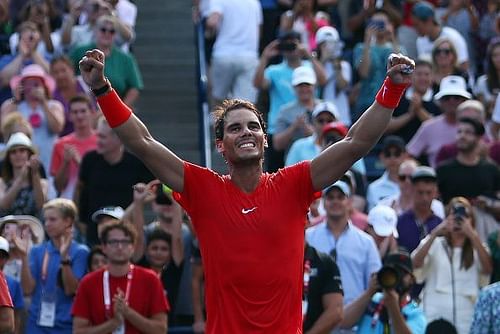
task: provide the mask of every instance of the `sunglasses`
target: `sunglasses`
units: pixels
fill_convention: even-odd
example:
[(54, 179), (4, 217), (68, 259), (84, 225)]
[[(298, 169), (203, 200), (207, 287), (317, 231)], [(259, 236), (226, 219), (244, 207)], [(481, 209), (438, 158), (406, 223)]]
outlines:
[(107, 32), (113, 35), (114, 33), (115, 35), (115, 29), (108, 29), (104, 27), (101, 27), (100, 30), (100, 32), (104, 33), (108, 33)]
[(411, 179), (411, 175), (400, 174), (399, 176), (398, 174), (398, 177), (399, 181), (404, 182), (407, 180), (410, 181)]
[(440, 49), (439, 48), (435, 50), (435, 53), (436, 55), (441, 54), (448, 55), (452, 53), (452, 50), (450, 49), (444, 49), (446, 48)]
[(382, 152), (385, 158), (388, 158), (393, 157), (397, 158), (401, 156), (403, 152), (400, 150), (386, 150)]

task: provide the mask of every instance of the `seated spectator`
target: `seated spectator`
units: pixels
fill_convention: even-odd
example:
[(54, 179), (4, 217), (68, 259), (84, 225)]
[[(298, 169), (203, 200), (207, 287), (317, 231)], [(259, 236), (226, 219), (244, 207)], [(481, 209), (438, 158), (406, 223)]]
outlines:
[(326, 101), (332, 102), (338, 108), (339, 114), (339, 120), (349, 127), (352, 123), (351, 112), (348, 97), (348, 93), (352, 80), (352, 66), (346, 61), (342, 59), (342, 55), (344, 43), (340, 39), (339, 34), (335, 28), (327, 26), (319, 29), (316, 33), (317, 51), (317, 55), (324, 67), (327, 78), (327, 84), (323, 87), (322, 94), (322, 98)]
[(372, 208), (382, 200), (386, 198), (399, 195), (400, 191), (398, 183), (398, 173), (401, 163), (406, 159), (407, 155), (404, 141), (400, 137), (394, 136), (386, 136), (382, 142), (382, 147), (379, 158), (385, 170), (383, 175), (368, 185), (367, 196), (368, 209)]
[(423, 122), (441, 113), (440, 109), (433, 100), (434, 94), (432, 87), (432, 64), (424, 60), (416, 61), (414, 73), (412, 77), (412, 85), (407, 89), (398, 106), (394, 111), (391, 119), (385, 133), (395, 135), (401, 137), (407, 143), (411, 140)]
[(386, 59), (393, 52), (399, 52), (399, 46), (395, 35), (393, 23), (390, 20), (389, 16), (386, 12), (379, 10), (374, 13), (370, 18), (370, 23), (366, 26), (364, 42), (356, 45), (353, 51), (353, 63), (360, 79), (360, 85), (353, 111), (353, 120), (357, 120), (361, 115), (371, 104), (377, 92), (385, 77), (387, 69)]
[(434, 97), (442, 111), (442, 114), (424, 122), (407, 146), (408, 153), (415, 158), (419, 159), (427, 160), (431, 167), (436, 168), (436, 157), (439, 150), (443, 145), (453, 142), (455, 138), (457, 128), (456, 119), (457, 121), (456, 113), (458, 106), (463, 102), (471, 98), (471, 94), (466, 89), (466, 83), (462, 76), (448, 76), (441, 80), (439, 92)]
[(103, 332), (124, 333), (166, 333), (169, 308), (161, 283), (157, 275), (150, 270), (137, 266), (132, 265), (130, 260), (135, 249), (136, 233), (134, 227), (126, 223), (116, 223), (106, 227), (103, 231), (102, 238), (103, 250), (109, 261), (107, 266), (89, 274), (84, 277), (76, 294), (72, 310), (74, 333), (84, 333), (101, 328)]
[(132, 106), (139, 97), (143, 84), (141, 75), (135, 59), (132, 55), (125, 53), (114, 46), (114, 42), (117, 26), (116, 19), (111, 16), (105, 15), (98, 18), (94, 29), (95, 37), (95, 42), (78, 47), (71, 52), (70, 56), (77, 72), (79, 74), (78, 64), (84, 55), (86, 51), (97, 48), (106, 54), (106, 64), (104, 70), (105, 75), (109, 80), (119, 95), (128, 106)]
[(61, 56), (53, 59), (50, 65), (50, 73), (55, 81), (55, 88), (53, 94), (53, 99), (61, 102), (64, 108), (65, 122), (64, 127), (60, 134), (61, 137), (70, 134), (74, 130), (72, 121), (70, 116), (69, 101), (75, 96), (83, 94), (87, 95), (91, 100), (91, 109), (95, 111), (97, 106), (94, 97), (90, 95), (90, 89), (81, 78), (81, 76), (76, 76), (72, 62), (67, 56)]
[(474, 334), (493, 333), (500, 328), (500, 317), (496, 316), (500, 306), (500, 283), (495, 283), (483, 288), (479, 296), (479, 298), (475, 306), (473, 318), (471, 325), (469, 334)]
[(11, 89), (15, 92), (23, 90), (18, 99), (14, 100), (8, 100), (1, 105), (1, 115), (3, 119), (9, 112), (18, 111), (29, 121), (33, 129), (33, 142), (37, 147), (42, 148), (39, 153), (41, 162), (46, 170), (49, 167), (52, 154), (53, 146), (64, 126), (64, 112), (63, 107), (60, 102), (51, 99), (51, 95), (55, 87), (54, 81), (37, 63), (24, 67), (20, 75), (13, 77), (10, 82)]
[(39, 167), (40, 162), (30, 139), (22, 133), (19, 132), (12, 135), (7, 143), (5, 151), (5, 158), (2, 168), (2, 176), (0, 179), (0, 210), (3, 216), (9, 214), (39, 216), (40, 212), (47, 198), (48, 185), (47, 180), (41, 178)]
[(21, 280), (21, 272), (22, 262), (21, 255), (16, 248), (15, 239), (16, 237), (22, 240), (27, 246), (28, 251), (30, 251), (32, 247), (40, 244), (45, 241), (45, 233), (41, 222), (36, 217), (25, 215), (10, 215), (0, 218), (0, 236), (4, 237), (9, 242), (10, 252), (10, 256), (3, 269), (4, 273), (9, 276), (20, 282)]
[(348, 304), (361, 295), (368, 287), (371, 274), (377, 272), (381, 266), (381, 262), (376, 244), (371, 236), (351, 224), (349, 220), (349, 204), (351, 192), (348, 184), (343, 181), (338, 181), (323, 191), (323, 203), (326, 214), (326, 221), (316, 225), (306, 230), (306, 242), (319, 251), (325, 253), (330, 254), (340, 269), (342, 285), (344, 290), (344, 305)]
[(467, 72), (465, 72), (458, 66), (457, 57), (457, 50), (449, 37), (440, 37), (433, 43), (432, 54), (433, 73), (432, 75), (433, 85), (432, 87), (435, 92), (439, 90), (441, 80), (445, 77), (452, 75), (462, 76), (467, 82), (468, 78)]
[[(361, 296), (351, 303), (344, 307), (344, 319), (341, 324), (341, 328), (348, 328), (352, 326), (357, 326), (357, 333), (361, 334), (384, 333), (404, 333), (423, 334), (427, 323), (423, 310), (410, 296), (409, 292), (415, 283), (412, 261), (410, 255), (404, 250), (389, 254), (384, 258), (383, 267), (379, 273), (372, 275), (370, 284)], [(394, 274), (397, 277), (394, 282)]]
[(45, 58), (37, 51), (37, 47), (40, 41), (40, 33), (36, 25), (31, 22), (25, 22), (18, 27), (20, 39), (16, 50), (13, 50), (12, 54), (3, 54), (0, 58), (0, 103), (2, 103), (14, 95), (14, 100), (20, 99), (20, 92), (12, 92), (11, 87), (8, 85), (13, 77), (21, 73), (21, 70), (26, 66), (32, 64), (39, 64), (47, 73), (49, 70), (49, 64)]
[(432, 321), (441, 317), (453, 323), (459, 334), (465, 334), (469, 332), (474, 310), (474, 301), (478, 297), (481, 284), (481, 275), (490, 275), (492, 270), (491, 260), (474, 227), (475, 223), (472, 207), (464, 197), (454, 197), (447, 208), (447, 215), (444, 221), (429, 234), (412, 254), (417, 282), (421, 283), (425, 281), (423, 296), (423, 307), (428, 321)]
[[(7, 274), (4, 273), (4, 275), (13, 304), (15, 329), (12, 333), (20, 333), (21, 325), (22, 318), (24, 310), (24, 298), (20, 283), (20, 282), (16, 280)], [(4, 238), (0, 236), (0, 272), (3, 272), (5, 264), (9, 261), (9, 242)], [(0, 320), (5, 321), (2, 317)]]
[(436, 172), (431, 167), (423, 166), (417, 166), (411, 175), (411, 180), (413, 191), (411, 208), (398, 215), (397, 228), (399, 236), (398, 241), (398, 245), (411, 252), (419, 245), (420, 241), (426, 237), (435, 228), (441, 223), (442, 219), (433, 213), (432, 206), (433, 201), (437, 196), (437, 181)]
[(306, 45), (309, 51), (316, 49), (316, 33), (319, 28), (329, 25), (329, 22), (320, 16), (317, 15), (317, 0), (297, 0), (293, 2), (293, 8), (283, 13), (280, 20), (280, 32), (297, 31), (301, 36), (301, 42)]
[(33, 247), (28, 254), (26, 243), (15, 237), (16, 247), (22, 255), (22, 268), (21, 283), (25, 294), (32, 296), (32, 301), (26, 326), (26, 333), (37, 333), (45, 331), (49, 328), (56, 329), (60, 333), (72, 333), (72, 318), (70, 313), (73, 299), (80, 281), (86, 272), (88, 251), (87, 247), (72, 240), (72, 230), (77, 218), (77, 210), (75, 205), (72, 201), (65, 199), (54, 199), (45, 204), (43, 210), (45, 225), (45, 231), (49, 237), (48, 241), (41, 245)]
[(438, 185), (440, 193), (444, 203), (448, 203), (452, 197), (462, 196), (470, 199), (473, 206), (475, 218), (475, 228), (481, 239), (486, 242), (488, 235), (498, 229), (498, 224), (495, 218), (498, 214), (500, 209), (496, 203), (498, 200), (497, 194), (500, 189), (500, 171), (495, 164), (481, 157), (478, 149), (481, 138), (484, 133), (484, 127), (480, 122), (472, 118), (461, 118), (458, 122), (458, 128), (456, 136), (456, 144), (458, 151), (456, 158), (446, 161), (437, 168)]
[[(315, 92), (316, 77), (313, 70), (309, 67), (305, 66), (300, 66), (293, 71), (292, 82), (296, 97), (296, 101), (282, 106), (279, 110), (276, 127), (276, 132), (273, 137), (273, 147), (277, 150), (285, 150), (285, 157), (292, 143), (301, 138), (307, 137), (312, 135), (314, 131), (312, 114), (315, 107), (319, 102), (314, 96)], [(337, 120), (339, 115), (334, 115), (332, 121)]]
[[(311, 160), (319, 154), (323, 149), (321, 142), (323, 127), (328, 124), (337, 121), (338, 117), (338, 112), (336, 107), (330, 102), (322, 102), (317, 104), (311, 114), (311, 120), (313, 131), (309, 136), (297, 140), (293, 143), (288, 152), (285, 165), (289, 166), (304, 160)], [(336, 132), (343, 138), (347, 133), (348, 129), (341, 122), (336, 122)]]
[(98, 270), (105, 267), (106, 266), (108, 262), (107, 258), (102, 249), (100, 246), (94, 246), (90, 251), (88, 256), (87, 271), (90, 273)]
[[(49, 60), (60, 51), (60, 35), (54, 31), (48, 18), (53, 12), (52, 0), (29, 0), (20, 12), (21, 22), (31, 22), (35, 23), (40, 34), (40, 42), (37, 47), (37, 51), (46, 59)], [(19, 33), (15, 33), (10, 36), (9, 42), (11, 51), (17, 50), (17, 48), (19, 41)]]
[(372, 236), (377, 245), (380, 257), (383, 258), (390, 253), (396, 252), (398, 248), (396, 239), (398, 238), (397, 223), (397, 213), (391, 208), (389, 206), (378, 204), (368, 212), (368, 225), (366, 232)]
[(69, 118), (74, 127), (74, 132), (60, 138), (55, 142), (50, 167), (50, 173), (54, 178), (54, 185), (59, 197), (71, 199), (74, 197), (74, 191), (78, 181), (78, 173), (82, 158), (86, 153), (96, 149), (97, 145), (97, 137), (93, 128), (95, 117), (95, 113), (92, 103), (88, 96), (84, 95), (76, 95), (69, 100)]
[(469, 64), (469, 55), (466, 42), (463, 36), (456, 30), (450, 27), (443, 27), (437, 20), (435, 16), (435, 9), (433, 5), (426, 1), (420, 1), (412, 8), (412, 21), (419, 36), (416, 42), (418, 58), (424, 57), (428, 57), (432, 55), (433, 41), (434, 41), (441, 37), (448, 37), (453, 43), (457, 52), (457, 61), (459, 66), (463, 71), (467, 71)]

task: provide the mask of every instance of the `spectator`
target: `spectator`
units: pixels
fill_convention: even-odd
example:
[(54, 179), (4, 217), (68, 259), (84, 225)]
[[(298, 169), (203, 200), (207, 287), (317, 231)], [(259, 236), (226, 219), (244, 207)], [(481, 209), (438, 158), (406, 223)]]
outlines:
[(457, 58), (457, 50), (449, 37), (439, 37), (433, 44), (432, 52), (433, 74), (433, 85), (432, 87), (434, 91), (438, 91), (442, 79), (447, 76), (454, 75), (462, 76), (467, 81), (469, 75), (458, 67)]
[[(15, 279), (4, 273), (4, 275), (13, 304), (14, 314), (14, 322), (15, 324), (13, 334), (21, 334), (21, 324), (22, 318), (24, 311), (24, 302), (23, 293), (21, 287), (20, 282)], [(4, 272), (4, 266), (9, 260), (9, 242), (4, 238), (0, 236), (0, 272)]]
[(306, 305), (302, 311), (304, 318), (303, 329), (304, 333), (328, 333), (342, 321), (343, 315), (343, 291), (339, 269), (331, 257), (327, 254), (319, 252), (317, 250), (306, 243), (304, 253), (304, 272), (303, 305)]
[[(422, 309), (408, 294), (414, 284), (413, 267), (410, 255), (404, 251), (399, 251), (394, 253), (391, 253), (384, 258), (384, 268), (376, 275), (372, 275), (370, 284), (362, 295), (351, 303), (345, 306), (344, 311), (344, 320), (342, 323), (342, 328), (358, 325), (357, 333), (361, 334), (380, 333), (380, 334), (388, 332), (397, 333), (402, 333), (423, 334), (427, 322)], [(382, 270), (387, 270), (388, 267), (392, 274), (397, 273), (397, 278), (394, 287), (381, 286), (382, 276)]]
[[(311, 114), (313, 133), (307, 137), (296, 140), (292, 145), (287, 155), (285, 165), (289, 166), (304, 160), (310, 160), (317, 156), (322, 151), (323, 147), (321, 146), (322, 132), (324, 126), (332, 122), (337, 121), (338, 117), (338, 112), (336, 107), (330, 102), (322, 102), (317, 104)], [(336, 130), (340, 137), (339, 139), (345, 137), (348, 129), (341, 122), (336, 122)]]
[(0, 236), (4, 237), (9, 242), (10, 254), (9, 259), (5, 264), (3, 268), (4, 273), (19, 282), (21, 281), (22, 257), (16, 247), (15, 240), (16, 237), (20, 239), (27, 244), (27, 250), (30, 251), (32, 247), (40, 244), (45, 241), (45, 233), (41, 222), (36, 217), (25, 215), (10, 215), (0, 218)]
[(458, 128), (456, 136), (456, 143), (458, 151), (456, 158), (448, 161), (440, 165), (437, 170), (438, 182), (438, 187), (444, 203), (448, 203), (452, 197), (463, 196), (471, 200), (474, 208), (475, 222), (475, 228), (481, 239), (486, 242), (488, 235), (499, 228), (494, 216), (499, 213), (496, 203), (497, 199), (497, 194), (500, 189), (500, 171), (496, 165), (481, 157), (478, 148), (480, 139), (484, 133), (484, 128), (480, 122), (471, 118), (461, 118), (458, 124)]
[[(29, 122), (25, 119), (21, 113), (15, 111), (6, 115), (1, 121), (1, 131), (2, 137), (8, 140), (12, 135), (17, 132), (21, 132), (25, 134), (28, 138), (32, 138), (33, 131), (31, 126)], [(5, 144), (3, 144), (3, 149), (5, 149)]]
[(386, 198), (399, 195), (400, 191), (398, 183), (398, 175), (399, 167), (404, 160), (406, 159), (407, 155), (404, 141), (400, 137), (394, 136), (386, 136), (382, 142), (382, 148), (379, 154), (379, 158), (385, 169), (384, 173), (381, 177), (369, 184), (367, 191), (367, 197), (368, 209), (372, 208), (382, 200)]
[(381, 267), (381, 263), (377, 247), (372, 237), (351, 224), (348, 218), (349, 214), (350, 189), (347, 183), (343, 181), (338, 181), (323, 191), (323, 202), (327, 217), (326, 221), (306, 230), (306, 239), (307, 243), (319, 251), (330, 254), (340, 269), (342, 285), (344, 290), (344, 305), (351, 303), (354, 299), (358, 298), (368, 286), (371, 274), (378, 271)]
[[(102, 232), (106, 226), (123, 221), (125, 217), (125, 212), (122, 207), (118, 206), (106, 206), (108, 207), (103, 207), (94, 212), (91, 217), (92, 221), (97, 225), (97, 237), (100, 242), (101, 240)], [(141, 254), (136, 258), (137, 260), (143, 255), (142, 251)], [(144, 244), (142, 246), (141, 251), (144, 247)], [(85, 227), (81, 229), (85, 230)]]
[(416, 61), (414, 74), (412, 78), (412, 85), (406, 91), (398, 106), (395, 110), (388, 126), (386, 130), (386, 134), (391, 134), (401, 137), (407, 143), (411, 140), (423, 122), (438, 115), (442, 112), (433, 100), (434, 92), (432, 86), (432, 63), (423, 60)]
[(83, 94), (89, 95), (91, 99), (91, 109), (96, 111), (96, 104), (94, 99), (90, 95), (89, 87), (82, 81), (81, 76), (76, 76), (74, 70), (71, 60), (66, 56), (60, 56), (52, 59), (50, 66), (50, 73), (55, 81), (55, 88), (53, 94), (53, 99), (58, 101), (64, 106), (64, 116), (65, 122), (63, 130), (59, 134), (61, 137), (69, 134), (74, 131), (73, 124), (70, 116), (69, 101), (75, 96)]
[(307, 46), (308, 51), (316, 50), (316, 31), (322, 27), (329, 25), (329, 22), (317, 15), (317, 10), (318, 0), (294, 0), (292, 9), (284, 12), (281, 16), (280, 23), (280, 32), (284, 32), (297, 31), (301, 36), (301, 43)]
[(99, 327), (103, 332), (140, 333), (162, 334), (167, 332), (167, 314), (169, 307), (160, 280), (154, 272), (131, 264), (130, 260), (135, 249), (136, 233), (134, 227), (127, 223), (116, 223), (108, 226), (103, 230), (102, 237), (103, 250), (108, 259), (108, 265), (87, 275), (83, 279), (75, 297), (75, 302), (72, 309), (72, 314), (74, 318), (74, 334), (86, 333)]
[(429, 322), (426, 328), (425, 334), (457, 334), (457, 331), (454, 325), (448, 321), (442, 318)]
[(397, 224), (397, 228), (399, 236), (398, 241), (398, 245), (405, 248), (408, 252), (412, 252), (429, 233), (441, 223), (442, 219), (433, 213), (432, 204), (437, 195), (437, 181), (436, 172), (430, 167), (424, 166), (420, 166), (415, 168), (411, 176), (413, 192), (411, 208), (399, 215)]
[(377, 245), (379, 254), (381, 258), (385, 258), (385, 256), (398, 250), (396, 238), (398, 238), (397, 223), (397, 214), (391, 207), (384, 205), (378, 204), (369, 211), (368, 218), (368, 227), (365, 231), (372, 236)]
[(46, 179), (41, 178), (39, 167), (40, 163), (30, 139), (22, 133), (19, 132), (12, 135), (7, 143), (5, 151), (6, 155), (2, 168), (2, 176), (0, 179), (0, 209), (2, 215), (13, 214), (20, 214), (38, 216), (42, 207), (47, 199), (48, 184)]
[(436, 157), (441, 147), (446, 144), (453, 142), (455, 137), (457, 128), (456, 119), (456, 113), (458, 105), (471, 98), (471, 94), (466, 90), (466, 84), (464, 78), (459, 76), (448, 76), (441, 80), (439, 92), (433, 97), (439, 104), (442, 111), (442, 115), (437, 116), (424, 122), (407, 146), (408, 153), (415, 158), (421, 158), (428, 161), (431, 167), (436, 168)]
[[(40, 34), (40, 42), (38, 43), (37, 50), (45, 59), (50, 60), (53, 56), (59, 52), (60, 46), (60, 35), (53, 31), (49, 17), (54, 14), (54, 10), (51, 0), (29, 0), (23, 8), (20, 14), (21, 22), (31, 22), (35, 23)], [(19, 33), (13, 33), (10, 37), (9, 41), (11, 52), (18, 49), (17, 48), (19, 41)]]
[(60, 333), (72, 333), (72, 318), (70, 312), (74, 294), (76, 293), (79, 282), (86, 272), (88, 251), (87, 247), (72, 240), (72, 230), (77, 218), (77, 210), (75, 205), (72, 201), (65, 199), (54, 199), (45, 204), (43, 210), (45, 225), (45, 231), (49, 237), (48, 241), (41, 245), (33, 247), (28, 254), (27, 243), (18, 238), (14, 238), (16, 247), (22, 256), (22, 268), (21, 283), (25, 294), (32, 296), (31, 304), (26, 329), (26, 333), (45, 333), (49, 328)]
[(477, 56), (479, 69), (483, 69), (483, 71), (478, 71), (478, 73), (482, 73), (488, 71), (488, 59), (484, 60), (487, 53), (486, 50), (488, 45), (493, 39), (500, 31), (498, 28), (498, 23), (500, 23), (498, 14), (500, 9), (500, 4), (495, 0), (487, 0), (486, 5), (486, 12), (480, 15), (480, 19), (478, 33), (479, 38), (478, 57)]
[(117, 20), (117, 26), (120, 33), (120, 37), (117, 41), (118, 45), (121, 45), (122, 50), (125, 52), (129, 52), (129, 43), (131, 43), (135, 37), (135, 27), (137, 15), (137, 6), (134, 2), (127, 0), (103, 0), (111, 6), (112, 11), (112, 15), (116, 16)]
[(106, 54), (106, 65), (104, 69), (106, 77), (109, 79), (118, 93), (124, 100), (127, 105), (132, 106), (139, 97), (143, 84), (141, 75), (135, 59), (133, 55), (125, 53), (114, 46), (114, 42), (117, 25), (115, 17), (104, 15), (98, 18), (94, 29), (95, 39), (93, 43), (83, 45), (74, 49), (69, 55), (79, 75), (78, 62), (84, 56), (86, 51), (96, 48), (100, 50)]
[(97, 143), (97, 137), (93, 129), (93, 125), (95, 118), (95, 113), (92, 103), (88, 96), (84, 95), (76, 95), (70, 99), (68, 107), (69, 111), (69, 118), (74, 127), (74, 132), (62, 137), (55, 142), (50, 167), (50, 172), (54, 179), (54, 184), (59, 197), (71, 199), (74, 197), (74, 193), (78, 180), (79, 169), (83, 156), (88, 152), (96, 149)]
[[(492, 39), (488, 46), (486, 56), (486, 73), (480, 76), (477, 80), (474, 92), (479, 101), (483, 103), (487, 111), (487, 115), (492, 115), (497, 94), (500, 92), (500, 37)], [(498, 132), (499, 127), (497, 126), (492, 132)], [(497, 134), (494, 138), (498, 138)]]
[(352, 68), (348, 61), (342, 60), (342, 55), (344, 43), (340, 38), (339, 34), (335, 28), (327, 26), (319, 29), (316, 34), (317, 52), (317, 56), (323, 65), (327, 78), (327, 82), (322, 91), (322, 98), (327, 101), (331, 102), (338, 108), (339, 114), (339, 121), (343, 122), (346, 126), (350, 126), (352, 122), (350, 107), (348, 97), (348, 93), (352, 80)]
[(456, 30), (450, 27), (442, 27), (435, 18), (435, 10), (433, 5), (426, 1), (420, 1), (412, 8), (412, 20), (415, 28), (419, 36), (416, 42), (418, 58), (432, 55), (433, 42), (440, 37), (448, 37), (453, 43), (457, 52), (457, 61), (460, 68), (464, 71), (468, 71), (469, 61), (469, 56), (466, 42), (463, 36)]
[(358, 119), (371, 102), (377, 93), (378, 88), (385, 78), (386, 72), (386, 68), (385, 59), (393, 52), (399, 52), (399, 47), (394, 32), (394, 27), (387, 13), (383, 11), (377, 11), (370, 17), (370, 22), (366, 27), (363, 43), (358, 43), (353, 50), (353, 63), (358, 75), (360, 79), (359, 84), (360, 85), (353, 111), (353, 118)]
[(30, 22), (25, 22), (18, 28), (20, 39), (17, 49), (13, 50), (12, 54), (5, 54), (0, 57), (0, 83), (1, 87), (0, 94), (0, 102), (2, 103), (14, 95), (14, 100), (19, 99), (20, 97), (20, 92), (12, 92), (11, 88), (9, 84), (12, 78), (20, 73), (25, 66), (32, 64), (39, 64), (47, 73), (49, 70), (49, 64), (45, 58), (36, 50), (40, 40), (40, 33), (34, 23)]
[(12, 91), (19, 92), (19, 97), (14, 100), (8, 100), (1, 105), (1, 116), (4, 117), (9, 113), (13, 111), (19, 111), (30, 123), (33, 129), (33, 142), (37, 147), (42, 148), (39, 153), (41, 162), (46, 170), (49, 167), (53, 146), (64, 126), (64, 109), (60, 102), (50, 98), (55, 88), (55, 83), (51, 76), (46, 74), (42, 67), (36, 64), (32, 64), (22, 69), (21, 74), (16, 76), (11, 79), (10, 84)]
[(479, 293), (481, 279), (481, 275), (491, 275), (492, 267), (491, 260), (487, 251), (474, 227), (475, 223), (472, 207), (464, 197), (454, 197), (447, 208), (447, 215), (444, 221), (429, 234), (412, 254), (415, 269), (419, 269), (415, 274), (419, 283), (426, 282), (423, 294), (423, 306), (428, 322), (442, 317), (453, 323), (459, 334), (469, 333), (474, 307), (474, 302)]
[(493, 333), (500, 328), (500, 319), (497, 315), (500, 308), (500, 283), (495, 283), (483, 288), (479, 296), (479, 298), (475, 306), (473, 318), (469, 334), (478, 334)]
[[(310, 136), (314, 132), (312, 112), (315, 107), (319, 102), (314, 96), (316, 77), (313, 70), (309, 67), (305, 66), (300, 66), (293, 71), (292, 82), (296, 97), (296, 101), (285, 105), (280, 108), (276, 124), (276, 131), (273, 137), (273, 147), (279, 151), (283, 150), (287, 152), (291, 145), (298, 139)], [(338, 119), (338, 115), (334, 115), (332, 121)]]
[(108, 259), (107, 258), (103, 251), (101, 246), (94, 246), (90, 251), (88, 256), (87, 271), (90, 273), (98, 270), (105, 267), (108, 263)]
[(5, 332), (7, 333), (15, 331), (15, 320), (12, 300), (9, 291), (3, 272), (0, 271), (0, 332)]
[(217, 34), (212, 54), (211, 68), (212, 86), (212, 94), (214, 105), (218, 105), (225, 99), (230, 97), (244, 99), (255, 103), (257, 91), (251, 82), (258, 64), (259, 34), (262, 24), (262, 9), (258, 0), (242, 0), (238, 1), (224, 0), (210, 0), (209, 5), (209, 14), (206, 24), (206, 30), (212, 34)]
[[(312, 67), (316, 75), (317, 82), (319, 86), (323, 86), (326, 82), (326, 77), (322, 64), (311, 55), (300, 42), (300, 34), (294, 31), (282, 34), (279, 39), (272, 42), (263, 50), (258, 67), (255, 74), (254, 81), (254, 86), (260, 89), (269, 90), (269, 103), (270, 103), (267, 122), (268, 126), (268, 144), (270, 145), (266, 153), (267, 171), (275, 171), (284, 165), (284, 152), (277, 151), (273, 146), (273, 137), (276, 132), (277, 120), (280, 108), (284, 105), (295, 100), (295, 96), (292, 85), (292, 76), (294, 69), (300, 66), (308, 66)], [(272, 65), (266, 68), (271, 58), (280, 54), (283, 56), (283, 60), (280, 64)], [(306, 60), (301, 59), (305, 56)]]
[(80, 165), (77, 195), (80, 211), (80, 216), (85, 228), (83, 232), (89, 245), (94, 245), (98, 243), (97, 226), (90, 216), (97, 210), (103, 207), (112, 206), (126, 207), (132, 203), (133, 197), (132, 186), (140, 182), (149, 182), (154, 178), (149, 171), (135, 156), (124, 150), (124, 146), (118, 137), (112, 130), (104, 118), (100, 118), (97, 127), (97, 150), (85, 153)]

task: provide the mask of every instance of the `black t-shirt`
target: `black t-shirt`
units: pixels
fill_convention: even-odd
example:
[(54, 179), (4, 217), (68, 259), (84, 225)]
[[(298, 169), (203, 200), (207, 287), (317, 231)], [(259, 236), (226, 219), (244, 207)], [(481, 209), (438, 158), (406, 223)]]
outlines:
[(462, 164), (456, 159), (446, 161), (437, 168), (438, 185), (444, 204), (448, 203), (453, 197), (459, 196), (463, 196), (470, 199), (475, 198), (480, 195), (496, 198), (496, 194), (500, 189), (500, 171), (496, 165), (482, 158), (476, 166), (467, 166)]
[(306, 261), (310, 261), (310, 277), (308, 291), (307, 295), (308, 305), (307, 313), (303, 325), (304, 332), (311, 328), (323, 312), (322, 296), (331, 293), (339, 293), (343, 295), (343, 292), (339, 270), (336, 264), (329, 255), (319, 252), (314, 248), (306, 244), (304, 259)]
[(147, 183), (155, 178), (152, 174), (139, 159), (127, 152), (124, 152), (122, 160), (114, 165), (110, 165), (103, 157), (95, 151), (90, 151), (83, 157), (79, 172), (79, 181), (82, 185), (79, 202), (80, 217), (81, 221), (87, 224), (87, 242), (91, 245), (98, 244), (97, 233), (97, 226), (91, 219), (91, 215), (97, 210), (103, 207), (110, 206), (121, 206), (124, 210), (129, 206), (133, 199), (133, 191), (132, 186), (140, 182)]
[[(418, 130), (422, 123), (415, 115), (407, 124), (400, 129), (390, 135), (395, 135), (401, 137), (407, 144)], [(405, 97), (403, 96), (397, 108), (394, 110), (393, 117), (397, 117), (407, 113), (410, 105), (410, 101)], [(432, 101), (422, 101), (422, 105), (425, 110), (434, 116), (441, 114), (440, 108)]]
[[(182, 261), (178, 267), (174, 261), (170, 261), (170, 263), (164, 267), (161, 273), (160, 279), (162, 283), (166, 297), (167, 297), (170, 307), (169, 315), (175, 315), (175, 307), (177, 300), (181, 278), (184, 264)], [(140, 266), (147, 268), (150, 268), (150, 264), (145, 256), (137, 263)], [(172, 321), (174, 320), (174, 316), (169, 316), (169, 325), (172, 325)]]

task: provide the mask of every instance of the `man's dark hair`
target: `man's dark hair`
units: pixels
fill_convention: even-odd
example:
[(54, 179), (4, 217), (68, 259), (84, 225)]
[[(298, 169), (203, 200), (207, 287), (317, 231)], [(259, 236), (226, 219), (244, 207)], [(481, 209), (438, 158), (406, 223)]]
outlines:
[(440, 318), (429, 323), (426, 328), (425, 334), (457, 334), (457, 331), (454, 325), (448, 321), (442, 318)]
[(254, 104), (248, 101), (239, 99), (225, 99), (220, 106), (215, 107), (213, 114), (215, 118), (215, 140), (222, 140), (224, 135), (224, 129), (226, 116), (233, 110), (238, 109), (246, 109), (252, 111), (257, 117), (262, 128), (264, 133), (266, 133), (266, 125), (262, 113), (258, 110)]
[(485, 132), (485, 129), (482, 123), (476, 119), (468, 117), (463, 117), (458, 120), (460, 124), (461, 123), (465, 123), (471, 125), (474, 129), (475, 135), (478, 136), (483, 136)]
[(146, 247), (150, 245), (150, 243), (156, 240), (160, 240), (165, 241), (171, 248), (172, 238), (171, 234), (167, 232), (160, 228), (156, 228), (148, 235), (147, 240)]
[(85, 94), (84, 94), (81, 93), (74, 96), (69, 100), (68, 105), (70, 108), (73, 103), (79, 103), (79, 102), (87, 104), (90, 109), (93, 110), (94, 108), (91, 101), (89, 97)]
[(134, 226), (127, 222), (116, 222), (105, 226), (101, 234), (101, 240), (102, 244), (106, 244), (108, 240), (108, 236), (111, 230), (121, 230), (125, 235), (131, 239), (132, 243), (135, 243), (137, 239), (137, 232)]
[(95, 255), (101, 255), (105, 257), (106, 257), (102, 249), (99, 245), (95, 245), (97, 246), (93, 246), (88, 255), (87, 260), (87, 270), (90, 271), (92, 261)]

